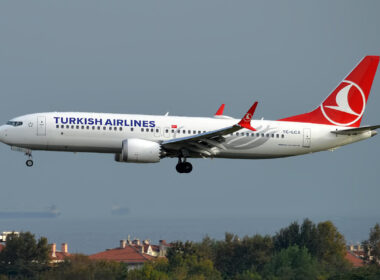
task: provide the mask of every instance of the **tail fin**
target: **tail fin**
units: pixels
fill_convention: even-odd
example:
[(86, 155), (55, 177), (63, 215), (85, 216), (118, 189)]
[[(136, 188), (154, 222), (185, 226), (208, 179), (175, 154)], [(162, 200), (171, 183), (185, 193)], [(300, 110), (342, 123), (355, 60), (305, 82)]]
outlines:
[(365, 56), (352, 71), (322, 103), (318, 108), (311, 112), (286, 118), (279, 120), (282, 121), (286, 121), (301, 122), (321, 124), (354, 127), (359, 127), (365, 110), (365, 108), (379, 61), (380, 56)]

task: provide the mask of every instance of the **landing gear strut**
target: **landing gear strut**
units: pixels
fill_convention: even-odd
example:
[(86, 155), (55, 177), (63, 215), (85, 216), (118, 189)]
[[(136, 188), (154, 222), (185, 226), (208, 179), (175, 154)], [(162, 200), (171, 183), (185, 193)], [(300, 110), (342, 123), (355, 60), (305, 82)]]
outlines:
[(177, 163), (176, 168), (177, 172), (182, 173), (189, 173), (191, 172), (193, 168), (191, 163), (186, 161), (186, 158), (183, 158), (183, 161), (181, 157), (179, 157), (178, 160), (178, 165)]
[(31, 151), (29, 151), (24, 154), (27, 156), (28, 156), (28, 160), (26, 162), (26, 166), (31, 167), (33, 166), (32, 154)]

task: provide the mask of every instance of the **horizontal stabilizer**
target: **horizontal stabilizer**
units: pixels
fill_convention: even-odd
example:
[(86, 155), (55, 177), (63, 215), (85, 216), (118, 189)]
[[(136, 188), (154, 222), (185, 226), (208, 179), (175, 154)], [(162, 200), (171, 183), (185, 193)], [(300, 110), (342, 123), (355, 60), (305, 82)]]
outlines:
[(380, 125), (377, 125), (373, 126), (367, 126), (356, 128), (348, 129), (344, 130), (340, 130), (330, 131), (335, 134), (342, 135), (358, 134), (366, 132), (375, 130), (379, 128), (380, 128)]

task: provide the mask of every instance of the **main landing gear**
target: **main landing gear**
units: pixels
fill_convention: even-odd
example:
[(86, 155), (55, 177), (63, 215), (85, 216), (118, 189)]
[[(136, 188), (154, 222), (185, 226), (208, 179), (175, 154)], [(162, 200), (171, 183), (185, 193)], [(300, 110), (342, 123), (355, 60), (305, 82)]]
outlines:
[(28, 156), (28, 160), (26, 162), (26, 166), (31, 167), (32, 167), (34, 163), (32, 159), (32, 155), (31, 151), (29, 151), (24, 154), (27, 156)]
[(182, 173), (189, 173), (191, 172), (193, 168), (191, 163), (186, 161), (186, 158), (181, 159), (181, 157), (179, 157), (178, 160), (178, 165), (177, 163), (176, 168), (177, 172)]

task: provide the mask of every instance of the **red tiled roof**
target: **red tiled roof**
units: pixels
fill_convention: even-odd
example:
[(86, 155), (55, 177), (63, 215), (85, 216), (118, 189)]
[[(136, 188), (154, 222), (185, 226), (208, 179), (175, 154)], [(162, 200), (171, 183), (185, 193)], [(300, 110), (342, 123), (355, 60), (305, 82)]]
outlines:
[(154, 258), (146, 254), (144, 254), (140, 253), (137, 249), (131, 246), (127, 246), (124, 248), (117, 248), (108, 250), (94, 254), (89, 256), (90, 259), (99, 260), (108, 260), (121, 262), (132, 263), (143, 263), (150, 260), (154, 259)]
[(358, 257), (347, 251), (345, 257), (345, 259), (351, 263), (354, 267), (360, 267), (364, 266), (364, 264), (363, 260)]
[(55, 259), (54, 257), (51, 259), (58, 260), (62, 260), (62, 261), (67, 257), (71, 256), (71, 254), (69, 253), (60, 252), (56, 251), (56, 255)]

